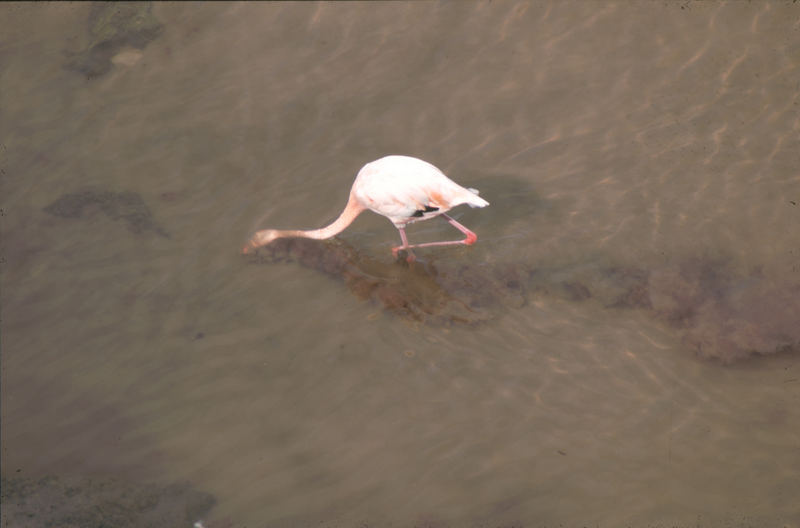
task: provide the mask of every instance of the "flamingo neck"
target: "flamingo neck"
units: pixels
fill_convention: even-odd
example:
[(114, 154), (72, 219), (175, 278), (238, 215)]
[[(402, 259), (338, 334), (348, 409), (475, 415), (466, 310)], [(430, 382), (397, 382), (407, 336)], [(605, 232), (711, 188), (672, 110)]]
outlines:
[(315, 239), (327, 239), (332, 237), (339, 233), (349, 226), (362, 211), (366, 210), (351, 192), (347, 205), (338, 218), (329, 225), (320, 229), (312, 230), (294, 230), (281, 232), (282, 237), (299, 237)]

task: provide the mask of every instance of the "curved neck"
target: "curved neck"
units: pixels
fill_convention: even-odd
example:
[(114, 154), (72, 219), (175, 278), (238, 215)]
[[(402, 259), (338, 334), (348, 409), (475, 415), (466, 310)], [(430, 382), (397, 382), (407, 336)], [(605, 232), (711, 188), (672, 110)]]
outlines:
[(341, 232), (351, 224), (359, 214), (365, 210), (351, 192), (347, 205), (338, 218), (329, 225), (320, 229), (310, 230), (291, 230), (281, 231), (281, 237), (299, 237), (315, 239), (325, 239), (330, 238)]

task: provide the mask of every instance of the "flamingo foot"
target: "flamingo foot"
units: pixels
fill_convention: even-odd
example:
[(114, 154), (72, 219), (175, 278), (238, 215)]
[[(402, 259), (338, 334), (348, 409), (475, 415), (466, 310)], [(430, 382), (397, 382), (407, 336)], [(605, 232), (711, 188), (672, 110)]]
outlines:
[[(396, 247), (392, 248), (392, 252), (393, 256), (397, 261), (402, 260), (404, 254), (406, 262), (411, 263), (415, 261), (416, 257), (414, 253), (408, 248), (401, 246)], [(401, 250), (404, 253), (401, 256)]]

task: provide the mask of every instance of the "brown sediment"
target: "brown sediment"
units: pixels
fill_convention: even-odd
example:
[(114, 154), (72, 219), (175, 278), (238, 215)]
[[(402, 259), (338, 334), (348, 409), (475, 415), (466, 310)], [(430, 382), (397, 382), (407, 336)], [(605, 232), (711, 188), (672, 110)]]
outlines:
[(800, 285), (772, 284), (757, 272), (747, 276), (736, 275), (725, 262), (706, 259), (689, 260), (675, 268), (649, 270), (633, 267), (600, 266), (590, 263), (548, 269), (516, 264), (461, 264), (450, 261), (435, 265), (418, 262), (411, 264), (382, 262), (362, 254), (339, 240), (278, 239), (251, 257), (256, 262), (296, 262), (341, 280), (360, 298), (372, 300), (398, 316), (436, 326), (485, 324), (503, 314), (506, 310), (524, 305), (529, 298), (547, 296), (578, 302), (593, 300), (610, 309), (638, 309), (680, 331), (686, 346), (704, 358), (720, 360), (725, 363), (750, 356), (800, 351)]

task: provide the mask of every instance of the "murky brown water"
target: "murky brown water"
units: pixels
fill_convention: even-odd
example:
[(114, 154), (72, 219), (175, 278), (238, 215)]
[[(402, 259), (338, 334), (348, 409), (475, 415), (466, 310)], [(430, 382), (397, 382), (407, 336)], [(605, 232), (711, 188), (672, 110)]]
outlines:
[[(800, 366), (794, 321), (800, 317), (800, 136), (800, 8), (791, 2), (713, 3), (455, 3), (154, 5), (149, 33), (94, 49), (89, 4), (3, 4), (0, 8), (0, 165), (2, 180), (2, 464), (4, 473), (94, 475), (143, 482), (188, 481), (219, 501), (206, 524), (253, 526), (367, 525), (686, 526), (800, 526)], [(474, 247), (419, 250), (429, 271), (527, 270), (528, 284), (459, 282), (456, 293), (474, 304), (479, 288), (493, 288), (478, 324), (445, 324), (449, 311), (431, 323), (385, 308), (379, 295), (353, 295), (345, 283), (294, 262), (254, 264), (237, 251), (256, 228), (319, 228), (337, 215), (362, 164), (393, 152), (431, 161), (460, 183), (480, 189), (492, 207), (453, 213), (481, 237)], [(397, 233), (386, 219), (365, 213), (341, 237), (354, 258), (389, 270)], [(644, 276), (648, 303), (615, 306), (608, 291), (634, 276)], [(445, 221), (412, 226), (408, 234), (418, 241), (454, 235)]]

